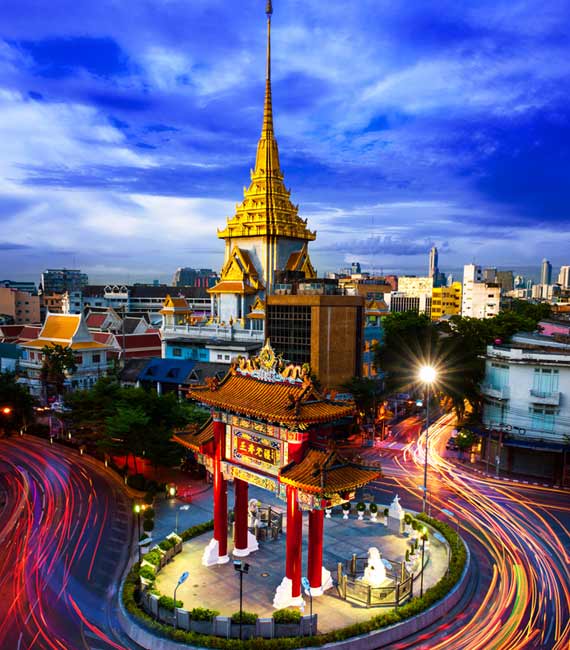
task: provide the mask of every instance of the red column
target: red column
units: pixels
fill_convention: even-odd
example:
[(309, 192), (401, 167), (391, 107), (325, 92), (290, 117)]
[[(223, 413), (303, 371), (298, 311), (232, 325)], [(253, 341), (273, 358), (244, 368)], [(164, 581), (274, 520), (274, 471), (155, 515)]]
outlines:
[(235, 555), (239, 555), (239, 550), (247, 552), (248, 544), (248, 483), (240, 479), (234, 478), (234, 520), (235, 524), (234, 531), (234, 552), (238, 551)]
[(308, 578), (312, 589), (319, 589), (322, 585), (322, 569), (323, 547), (323, 536), (324, 514), (324, 510), (312, 510), (309, 514), (309, 529), (308, 552)]
[(292, 580), (292, 598), (301, 596), (301, 574), (302, 552), (302, 513), (297, 502), (297, 489), (287, 485), (287, 525), (286, 548), (286, 577)]
[(213, 486), (214, 508), (214, 539), (218, 540), (219, 550), (218, 552), (220, 557), (227, 556), (227, 531), (228, 527), (227, 514), (227, 483), (221, 471), (221, 461), (223, 457), (223, 450), (225, 442), (225, 423), (218, 421), (214, 421), (214, 430), (215, 448), (213, 460)]

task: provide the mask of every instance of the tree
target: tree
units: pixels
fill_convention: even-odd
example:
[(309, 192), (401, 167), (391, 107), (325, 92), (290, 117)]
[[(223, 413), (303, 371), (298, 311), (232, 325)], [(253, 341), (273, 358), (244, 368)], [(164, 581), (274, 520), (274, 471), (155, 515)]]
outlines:
[(365, 421), (374, 421), (378, 406), (382, 399), (382, 385), (376, 380), (365, 377), (354, 377), (343, 385), (343, 389), (352, 394), (357, 409), (362, 415)]
[(135, 472), (138, 473), (136, 457), (142, 454), (144, 450), (144, 439), (150, 420), (141, 407), (131, 407), (124, 405), (120, 405), (115, 414), (107, 418), (105, 431), (103, 436), (98, 443), (101, 448), (108, 452), (120, 450), (125, 450), (127, 455), (132, 454), (134, 460)]
[(0, 372), (0, 410), (5, 409), (10, 409), (7, 413), (0, 412), (0, 429), (3, 429), (8, 436), (32, 423), (34, 419), (34, 409), (33, 411), (34, 400), (28, 391), (26, 387), (16, 381), (16, 375), (12, 372)]
[(56, 396), (61, 396), (64, 391), (64, 384), (67, 377), (67, 373), (74, 373), (77, 369), (74, 353), (71, 349), (57, 344), (52, 346), (45, 346), (42, 348), (43, 360), (41, 371), (41, 380), (44, 386), (46, 401), (54, 391)]

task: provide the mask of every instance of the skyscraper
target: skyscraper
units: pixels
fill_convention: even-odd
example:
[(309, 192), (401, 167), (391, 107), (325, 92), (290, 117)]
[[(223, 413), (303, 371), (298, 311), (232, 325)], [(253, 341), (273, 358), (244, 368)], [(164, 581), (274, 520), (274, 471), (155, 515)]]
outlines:
[(429, 277), (436, 281), (439, 273), (438, 264), (438, 252), (437, 247), (433, 246), (430, 251), (429, 258)]
[(561, 267), (558, 277), (558, 284), (560, 284), (562, 288), (566, 289), (570, 288), (570, 266), (566, 265)]
[(548, 285), (552, 284), (552, 265), (547, 259), (543, 259), (541, 269), (541, 285)]

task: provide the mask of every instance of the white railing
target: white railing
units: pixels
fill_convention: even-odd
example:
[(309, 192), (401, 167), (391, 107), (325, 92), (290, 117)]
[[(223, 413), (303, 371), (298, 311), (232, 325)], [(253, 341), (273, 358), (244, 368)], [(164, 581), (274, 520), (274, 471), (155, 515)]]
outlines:
[(171, 326), (160, 329), (163, 339), (181, 336), (186, 336), (190, 338), (219, 339), (229, 341), (242, 341), (263, 342), (264, 338), (264, 332), (259, 330), (239, 329), (229, 326), (213, 325), (201, 326), (180, 325), (176, 326)]
[(510, 398), (510, 387), (506, 386), (501, 387), (486, 383), (482, 383), (481, 386), (481, 390), (484, 394), (497, 399), (501, 399), (505, 400)]

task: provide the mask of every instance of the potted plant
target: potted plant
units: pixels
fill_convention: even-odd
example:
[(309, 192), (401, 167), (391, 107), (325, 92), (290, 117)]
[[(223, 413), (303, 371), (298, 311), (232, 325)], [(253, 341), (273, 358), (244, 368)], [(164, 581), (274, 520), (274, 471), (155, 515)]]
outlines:
[(362, 521), (364, 517), (364, 514), (366, 507), (364, 502), (361, 501), (357, 503), (357, 507), (356, 507), (358, 515), (358, 520)]
[(413, 539), (416, 541), (419, 535), (418, 528), (418, 524), (417, 520), (413, 519), (412, 520), (411, 525), (412, 529), (412, 533), (411, 534)]
[(350, 502), (344, 502), (342, 505), (343, 515), (343, 519), (345, 519), (345, 520), (349, 518), (350, 509), (351, 507)]
[(331, 518), (332, 511), (332, 507), (329, 507), (325, 508), (325, 518)]
[(377, 520), (378, 506), (374, 503), (370, 503), (369, 509), (370, 513), (370, 520), (374, 522), (378, 521)]
[(404, 534), (408, 536), (409, 536), (411, 532), (412, 516), (408, 513), (406, 513), (404, 517)]
[(219, 615), (219, 611), (199, 607), (191, 610), (190, 615), (190, 629), (198, 633), (211, 635), (213, 626), (212, 622), (214, 617)]
[(275, 637), (298, 637), (300, 634), (301, 612), (297, 609), (284, 608), (276, 611), (272, 614), (275, 625)]
[[(256, 622), (259, 614), (243, 611), (242, 610), (241, 615), (242, 638), (247, 639), (251, 638), (255, 635), (256, 627)], [(239, 638), (240, 634), (240, 612), (238, 611), (231, 616), (231, 638)]]
[(383, 512), (384, 516), (384, 525), (387, 526), (388, 524), (388, 522), (389, 508), (385, 507)]

